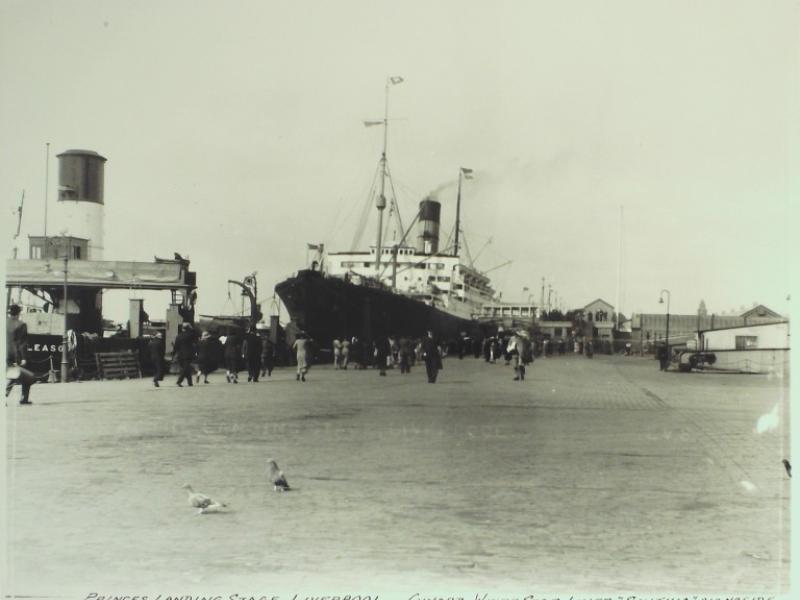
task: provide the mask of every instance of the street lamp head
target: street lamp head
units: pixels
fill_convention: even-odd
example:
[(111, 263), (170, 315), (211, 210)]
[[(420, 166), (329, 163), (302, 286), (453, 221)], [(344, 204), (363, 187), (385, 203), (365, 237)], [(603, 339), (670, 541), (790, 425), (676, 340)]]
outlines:
[(663, 297), (662, 295), (659, 299), (659, 303), (662, 304), (664, 303)]

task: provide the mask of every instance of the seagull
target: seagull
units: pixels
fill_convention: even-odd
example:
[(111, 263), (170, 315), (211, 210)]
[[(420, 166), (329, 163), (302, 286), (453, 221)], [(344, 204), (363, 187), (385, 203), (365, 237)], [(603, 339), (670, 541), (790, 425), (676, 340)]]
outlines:
[(210, 512), (216, 512), (220, 509), (227, 506), (226, 504), (215, 501), (205, 494), (194, 492), (191, 485), (186, 484), (182, 487), (187, 491), (189, 505), (195, 508), (198, 508), (198, 514), (204, 514)]
[(786, 459), (782, 459), (783, 464), (788, 475), (791, 479), (791, 466), (790, 462)]
[(267, 470), (267, 475), (269, 480), (273, 485), (274, 491), (288, 491), (291, 489), (283, 473), (278, 467), (276, 462), (272, 459), (268, 459)]

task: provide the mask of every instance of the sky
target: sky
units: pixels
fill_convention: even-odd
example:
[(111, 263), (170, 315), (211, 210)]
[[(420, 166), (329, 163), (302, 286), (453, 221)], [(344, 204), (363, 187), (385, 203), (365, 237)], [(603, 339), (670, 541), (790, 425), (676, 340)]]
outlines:
[[(694, 313), (703, 299), (710, 313), (735, 312), (759, 302), (788, 315), (800, 179), (798, 7), (791, 1), (670, 1), (340, 2), (26, 1), (0, 2), (0, 195), (8, 256), (16, 223), (13, 213), (25, 189), (21, 252), (26, 256), (28, 235), (40, 235), (44, 220), (46, 144), (51, 143), (49, 203), (56, 202), (56, 154), (71, 148), (93, 149), (106, 157), (105, 259), (145, 260), (180, 252), (198, 273), (199, 313), (224, 313), (241, 308), (238, 294), (226, 282), (256, 271), (266, 313), (272, 287), (305, 264), (307, 243), (325, 243), (330, 250), (349, 250), (382, 149), (382, 129), (361, 122), (382, 117), (387, 76), (403, 76), (404, 82), (391, 88), (388, 156), (403, 220), (409, 224), (419, 201), (438, 188), (445, 234), (453, 228), (458, 167), (473, 168), (475, 176), (462, 190), (463, 229), (477, 268), (489, 271), (504, 300), (539, 299), (543, 277), (566, 308), (580, 307), (601, 296), (625, 312), (663, 312), (659, 291), (669, 289), (672, 313)], [(105, 303), (111, 318), (126, 319), (128, 291)], [(373, 209), (362, 244), (374, 243), (376, 220)], [(164, 293), (145, 305), (153, 317), (167, 302)]]

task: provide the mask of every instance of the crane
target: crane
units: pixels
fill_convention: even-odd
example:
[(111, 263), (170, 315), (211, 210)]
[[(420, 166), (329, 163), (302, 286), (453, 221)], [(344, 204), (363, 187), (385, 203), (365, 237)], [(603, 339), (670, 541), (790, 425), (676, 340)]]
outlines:
[(242, 288), (243, 292), (241, 292), (249, 298), (251, 307), (250, 326), (254, 328), (263, 316), (260, 309), (260, 304), (257, 303), (257, 284), (256, 275), (255, 271), (252, 275), (246, 276), (242, 282), (232, 280), (228, 280), (229, 284), (234, 284)]

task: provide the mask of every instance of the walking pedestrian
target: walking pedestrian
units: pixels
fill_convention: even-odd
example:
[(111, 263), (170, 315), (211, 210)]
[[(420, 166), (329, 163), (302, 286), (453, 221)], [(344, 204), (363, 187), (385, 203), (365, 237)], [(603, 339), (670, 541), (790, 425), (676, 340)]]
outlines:
[(153, 382), (155, 387), (160, 387), (159, 382), (163, 380), (164, 376), (165, 346), (161, 332), (156, 332), (154, 336), (150, 341), (148, 345), (151, 360), (154, 366), (154, 373)]
[(404, 336), (399, 338), (398, 343), (398, 348), (400, 371), (401, 374), (409, 374), (410, 372), (412, 355), (412, 343), (410, 339)]
[(429, 383), (435, 383), (438, 375), (438, 371), (442, 369), (443, 366), (438, 344), (434, 338), (432, 331), (428, 331), (426, 336), (422, 341), (422, 352), (426, 367), (427, 375)]
[(306, 381), (305, 376), (308, 370), (308, 359), (309, 341), (303, 332), (299, 332), (292, 346), (295, 351), (297, 366), (296, 380), (304, 382)]
[(333, 349), (333, 353), (334, 366), (337, 370), (340, 368), (341, 356), (341, 343), (339, 339), (334, 339), (332, 343)]
[(261, 371), (262, 340), (255, 327), (251, 326), (246, 335), (242, 347), (242, 355), (246, 362), (248, 373), (248, 382), (257, 382)]
[(345, 337), (341, 343), (341, 369), (347, 370), (350, 354), (350, 341)]
[(394, 368), (394, 365), (399, 363), (399, 348), (396, 340), (396, 336), (389, 336), (388, 338), (389, 346), (390, 350), (387, 359), (387, 368), (392, 369)]
[(391, 352), (391, 347), (389, 339), (385, 336), (379, 336), (375, 343), (375, 355), (380, 377), (381, 376), (386, 376), (387, 361), (390, 360)]
[(216, 357), (214, 339), (208, 331), (204, 331), (201, 336), (198, 346), (198, 368), (197, 381), (198, 385), (202, 374), (204, 385), (209, 383), (207, 378), (208, 374), (212, 372), (216, 369)]
[(502, 339), (499, 335), (492, 338), (491, 354), (491, 358), (490, 362), (495, 365), (497, 360), (502, 354)]
[(179, 376), (177, 382), (177, 387), (182, 387), (182, 381), (186, 380), (188, 385), (192, 387), (192, 362), (195, 357), (195, 350), (196, 340), (194, 331), (189, 323), (182, 323), (181, 330), (174, 343), (174, 352), (177, 357), (179, 368)]
[(467, 332), (461, 332), (460, 337), (458, 341), (458, 356), (460, 360), (462, 360), (470, 345), (470, 341), (466, 333)]
[(28, 335), (27, 324), (20, 320), (21, 306), (13, 304), (9, 307), (6, 328), (6, 380), (6, 398), (10, 395), (14, 385), (21, 385), (21, 405), (28, 405), (32, 404), (29, 397), (31, 387), (35, 380), (34, 373), (27, 369), (27, 355)]
[(363, 343), (358, 337), (354, 336), (351, 341), (350, 351), (351, 359), (356, 370), (364, 370), (364, 356)]
[(515, 375), (513, 381), (524, 381), (526, 370), (526, 365), (533, 362), (533, 354), (528, 332), (524, 331), (517, 331), (510, 339), (507, 349), (512, 358)]
[(241, 340), (239, 332), (234, 330), (229, 333), (225, 339), (223, 348), (226, 370), (226, 378), (229, 383), (238, 384), (238, 380), (239, 364), (241, 352)]
[(262, 352), (261, 361), (262, 367), (261, 376), (263, 377), (265, 374), (270, 377), (274, 367), (274, 345), (268, 334), (262, 339)]
[(665, 371), (668, 370), (669, 364), (669, 356), (667, 347), (665, 345), (659, 346), (658, 351), (659, 362), (661, 371)]

